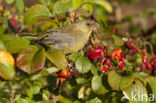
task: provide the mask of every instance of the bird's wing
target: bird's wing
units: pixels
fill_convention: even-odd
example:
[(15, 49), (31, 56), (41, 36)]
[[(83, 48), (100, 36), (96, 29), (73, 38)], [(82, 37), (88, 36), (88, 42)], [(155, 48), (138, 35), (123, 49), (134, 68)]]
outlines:
[(42, 37), (42, 42), (46, 44), (53, 45), (55, 49), (55, 46), (57, 48), (69, 46), (72, 44), (73, 45), (77, 43), (77, 40), (75, 38), (68, 34), (70, 32), (66, 32), (56, 31), (57, 32), (53, 32), (49, 34), (43, 38)]

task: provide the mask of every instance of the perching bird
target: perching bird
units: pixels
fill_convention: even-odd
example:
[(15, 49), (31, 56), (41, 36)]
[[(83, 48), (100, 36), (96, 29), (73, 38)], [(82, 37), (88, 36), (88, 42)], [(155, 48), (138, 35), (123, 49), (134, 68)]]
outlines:
[(91, 34), (96, 28), (95, 21), (89, 20), (80, 20), (79, 22), (73, 23), (57, 29), (46, 32), (45, 35), (43, 32), (43, 36), (39, 37), (37, 36), (39, 35), (34, 35), (34, 37), (37, 38), (33, 40), (36, 42), (42, 44), (48, 47), (52, 50), (56, 50), (61, 51), (65, 54), (66, 54), (70, 53), (75, 52), (83, 48), (88, 41)]

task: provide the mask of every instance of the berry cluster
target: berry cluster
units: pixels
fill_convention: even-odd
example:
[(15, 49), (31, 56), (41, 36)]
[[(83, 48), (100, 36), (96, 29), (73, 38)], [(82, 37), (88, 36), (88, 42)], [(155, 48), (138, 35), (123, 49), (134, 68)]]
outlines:
[[(124, 66), (126, 63), (124, 59), (124, 54), (122, 50), (122, 49), (117, 48), (113, 49), (108, 46), (104, 48), (100, 47), (101, 46), (97, 46), (93, 48), (95, 49), (93, 50), (90, 48), (88, 51), (88, 58), (91, 60), (98, 59), (96, 58), (100, 59), (100, 70), (104, 73), (108, 71), (111, 67), (113, 63), (115, 63), (121, 71), (122, 69), (123, 71)], [(132, 51), (136, 53), (137, 55), (137, 53), (141, 53), (142, 55), (142, 63), (147, 69), (152, 70), (152, 66), (155, 70), (156, 68), (156, 56), (154, 57), (149, 61), (147, 57), (147, 54), (146, 49), (143, 49), (141, 50), (132, 44), (132, 42), (129, 38), (128, 41), (126, 41), (124, 46), (130, 51)]]
[[(88, 58), (91, 60), (95, 60), (93, 59), (99, 58), (101, 61), (100, 66), (100, 70), (104, 73), (108, 71), (111, 67), (112, 63), (110, 62), (115, 61), (116, 61), (118, 66), (120, 69), (121, 70), (123, 70), (123, 66), (125, 62), (124, 61), (124, 56), (123, 51), (118, 48), (112, 50), (109, 46), (108, 46), (104, 48), (100, 47), (101, 46), (97, 46), (93, 49), (95, 50), (93, 50), (90, 48), (88, 52)], [(111, 51), (111, 53), (108, 52)]]

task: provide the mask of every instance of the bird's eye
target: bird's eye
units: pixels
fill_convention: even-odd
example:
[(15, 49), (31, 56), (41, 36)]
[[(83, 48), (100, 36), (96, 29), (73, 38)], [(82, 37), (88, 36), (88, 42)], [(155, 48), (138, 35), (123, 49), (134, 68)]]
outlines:
[(90, 26), (90, 23), (85, 24), (88, 26)]

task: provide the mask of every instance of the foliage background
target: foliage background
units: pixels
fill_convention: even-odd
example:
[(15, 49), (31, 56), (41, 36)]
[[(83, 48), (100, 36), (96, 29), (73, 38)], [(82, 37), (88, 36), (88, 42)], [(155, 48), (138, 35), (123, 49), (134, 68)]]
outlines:
[[(141, 91), (146, 94), (154, 93), (156, 97), (156, 70), (153, 68), (152, 70), (142, 69), (142, 54), (140, 53), (133, 55), (125, 50), (124, 44), (128, 34), (132, 40), (133, 43), (139, 47), (135, 42), (136, 38), (143, 37), (145, 40), (150, 42), (155, 49), (156, 43), (156, 7), (156, 0), (112, 0), (108, 1), (102, 0), (23, 0), (0, 0), (0, 50), (5, 52), (0, 52), (2, 54), (7, 55), (2, 59), (0, 59), (0, 71), (1, 75), (0, 82), (0, 103), (49, 103), (53, 102), (72, 103), (90, 103), (94, 102), (99, 103), (118, 103), (122, 102), (125, 103), (132, 100), (130, 95), (131, 91), (137, 92)], [(113, 65), (115, 69), (111, 69), (106, 73), (104, 74), (100, 71), (99, 62), (95, 62), (88, 59), (87, 55), (87, 51), (84, 47), (84, 49), (66, 56), (60, 54), (58, 58), (63, 58), (62, 61), (58, 60), (54, 61), (56, 57), (42, 49), (37, 48), (37, 46), (31, 43), (31, 39), (19, 37), (19, 34), (24, 33), (34, 34), (43, 32), (47, 30), (65, 26), (69, 23), (69, 17), (59, 20), (59, 16), (53, 20), (49, 19), (51, 17), (56, 17), (57, 13), (60, 17), (65, 16), (66, 12), (70, 12), (78, 8), (83, 2), (92, 2), (96, 7), (96, 16), (100, 22), (99, 26), (102, 32), (104, 38), (103, 42), (109, 44), (113, 48), (120, 48), (124, 51), (126, 63), (123, 71), (120, 71), (116, 65)], [(73, 75), (65, 80), (62, 84), (57, 85), (58, 77), (56, 73), (58, 69), (62, 68), (66, 65), (67, 61), (74, 64), (73, 65), (78, 71), (72, 73)], [(24, 66), (12, 61), (12, 57), (20, 62), (27, 61)], [(147, 47), (148, 57), (149, 61), (153, 56), (149, 47)], [(92, 8), (90, 5), (86, 5), (82, 7), (92, 12)], [(130, 100), (122, 100), (124, 93), (129, 96)], [(104, 46), (97, 40), (95, 45)], [(20, 53), (29, 59), (25, 58), (20, 59)], [(89, 40), (89, 45), (94, 48), (92, 45)], [(82, 71), (78, 68), (84, 69), (85, 72)], [(38, 72), (37, 67), (41, 68)], [(21, 53), (24, 50), (28, 52)], [(4, 64), (4, 58), (7, 60)], [(28, 69), (23, 69), (22, 67), (26, 67)], [(28, 65), (32, 65), (31, 69)], [(54, 53), (58, 55), (59, 53)], [(146, 101), (141, 102), (145, 103)], [(47, 55), (47, 59), (45, 59)]]

